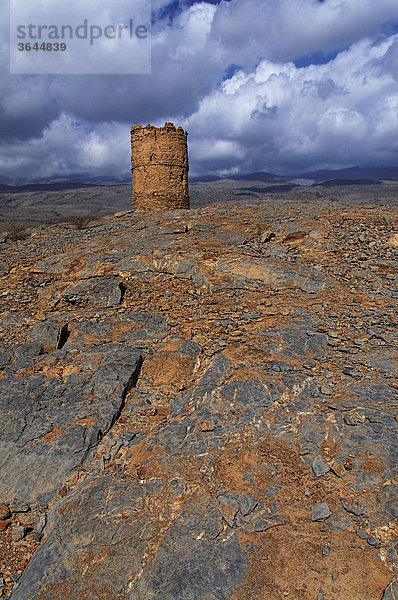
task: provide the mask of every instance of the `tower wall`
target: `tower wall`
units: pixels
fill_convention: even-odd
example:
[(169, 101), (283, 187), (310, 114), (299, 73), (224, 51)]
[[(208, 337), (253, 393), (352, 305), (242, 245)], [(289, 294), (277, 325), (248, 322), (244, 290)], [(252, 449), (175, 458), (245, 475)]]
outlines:
[(133, 192), (133, 209), (138, 211), (157, 210), (168, 210), (184, 208), (189, 208), (187, 132), (180, 127), (176, 128), (173, 123), (165, 123), (164, 127), (160, 127), (136, 125), (131, 128), (131, 148)]

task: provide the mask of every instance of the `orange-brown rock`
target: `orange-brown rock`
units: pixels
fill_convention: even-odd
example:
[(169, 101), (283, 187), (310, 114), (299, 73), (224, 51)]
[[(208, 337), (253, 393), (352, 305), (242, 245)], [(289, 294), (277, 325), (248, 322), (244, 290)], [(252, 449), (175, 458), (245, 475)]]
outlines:
[(397, 210), (390, 206), (319, 200), (288, 200), (274, 196), (257, 201), (229, 202), (188, 211), (132, 212), (84, 225), (65, 223), (33, 231), (25, 239), (2, 242), (0, 264), (0, 513), (10, 524), (0, 535), (0, 597), (15, 600), (247, 600), (391, 600), (397, 597), (396, 474), (397, 456), (396, 248), (388, 244), (398, 221)]

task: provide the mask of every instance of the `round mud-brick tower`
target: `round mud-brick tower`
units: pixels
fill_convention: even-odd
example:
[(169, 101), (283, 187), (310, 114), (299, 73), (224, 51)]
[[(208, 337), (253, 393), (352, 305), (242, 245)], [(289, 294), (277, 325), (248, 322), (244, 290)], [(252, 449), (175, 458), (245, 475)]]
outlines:
[(187, 132), (180, 127), (176, 128), (173, 123), (165, 123), (164, 127), (155, 127), (151, 125), (144, 127), (140, 124), (131, 127), (131, 142), (133, 197), (133, 209), (137, 211), (185, 209), (189, 209)]

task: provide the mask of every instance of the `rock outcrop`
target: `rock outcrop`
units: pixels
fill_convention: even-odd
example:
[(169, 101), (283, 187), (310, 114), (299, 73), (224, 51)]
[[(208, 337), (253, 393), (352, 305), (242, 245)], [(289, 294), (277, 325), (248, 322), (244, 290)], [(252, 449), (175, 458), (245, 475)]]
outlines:
[(27, 240), (2, 243), (0, 284), (1, 326), (0, 367), (0, 594), (13, 600), (151, 600), (277, 600), (287, 598), (310, 600), (390, 600), (397, 591), (396, 487), (397, 443), (396, 264), (397, 248), (390, 243), (397, 214), (390, 208), (313, 203), (303, 205), (275, 200), (214, 206), (199, 210), (123, 214), (91, 223), (84, 231), (65, 224), (33, 231)]

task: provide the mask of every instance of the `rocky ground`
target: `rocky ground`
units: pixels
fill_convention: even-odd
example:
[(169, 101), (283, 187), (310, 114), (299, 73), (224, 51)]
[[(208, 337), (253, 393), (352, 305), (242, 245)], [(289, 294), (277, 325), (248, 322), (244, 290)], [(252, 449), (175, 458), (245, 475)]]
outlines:
[[(111, 215), (118, 211), (131, 209), (132, 188), (130, 184), (92, 186), (60, 190), (35, 189), (34, 185), (30, 191), (13, 192), (0, 190), (0, 233), (16, 228), (33, 227), (42, 227), (59, 222), (68, 222), (77, 223), (89, 215), (93, 218)], [(219, 202), (256, 201), (267, 195), (275, 196), (276, 200), (282, 196), (294, 202), (303, 202), (324, 200), (335, 203), (343, 201), (362, 205), (366, 204), (379, 205), (396, 205), (398, 196), (398, 180), (384, 181), (378, 185), (340, 185), (324, 187), (320, 185), (311, 186), (312, 180), (292, 180), (285, 184), (269, 184), (262, 181), (240, 181), (224, 179), (216, 182), (191, 182), (189, 188), (191, 209), (202, 208)]]
[(23, 240), (2, 239), (0, 265), (0, 466), (0, 596), (14, 600), (247, 600), (393, 600), (398, 596), (397, 569), (396, 433), (398, 414), (396, 337), (398, 214), (392, 206), (344, 203), (320, 199), (268, 199), (215, 205), (195, 210), (145, 214), (127, 212), (86, 223), (83, 229), (69, 223), (31, 230)]

